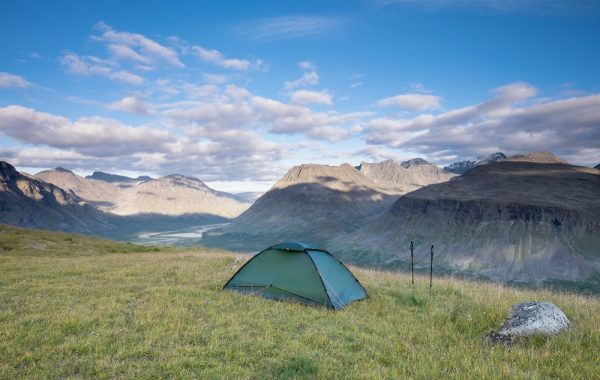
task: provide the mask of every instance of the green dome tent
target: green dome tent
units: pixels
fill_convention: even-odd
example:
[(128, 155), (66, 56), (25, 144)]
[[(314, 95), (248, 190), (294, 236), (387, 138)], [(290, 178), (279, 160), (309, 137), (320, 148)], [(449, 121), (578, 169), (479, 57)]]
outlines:
[(291, 300), (310, 305), (324, 306), (336, 310), (342, 309), (349, 303), (367, 297), (366, 291), (350, 271), (339, 261), (328, 252), (303, 243), (295, 242), (285, 242), (266, 249), (257, 254), (242, 266), (225, 285), (222, 289), (229, 289), (244, 293), (257, 294), (265, 298)]

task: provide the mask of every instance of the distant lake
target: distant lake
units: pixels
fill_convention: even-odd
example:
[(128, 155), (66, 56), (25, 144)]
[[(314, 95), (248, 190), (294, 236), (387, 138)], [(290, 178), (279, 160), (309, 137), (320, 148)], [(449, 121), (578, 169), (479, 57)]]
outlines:
[(204, 233), (211, 230), (227, 226), (230, 223), (221, 223), (219, 224), (213, 224), (188, 227), (181, 229), (167, 231), (151, 232), (147, 232), (139, 234), (130, 240), (133, 243), (143, 245), (178, 246), (187, 246), (200, 245), (201, 240)]

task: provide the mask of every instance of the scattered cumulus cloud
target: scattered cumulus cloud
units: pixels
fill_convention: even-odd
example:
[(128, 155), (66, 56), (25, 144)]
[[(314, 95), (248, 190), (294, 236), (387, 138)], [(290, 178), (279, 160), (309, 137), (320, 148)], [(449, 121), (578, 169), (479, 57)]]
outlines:
[(133, 95), (131, 96), (127, 96), (118, 101), (109, 104), (108, 107), (109, 109), (118, 111), (140, 115), (145, 115), (149, 113), (149, 111), (142, 97), (138, 95)]
[(123, 162), (127, 163), (126, 169), (167, 174), (182, 172), (209, 180), (245, 180), (250, 178), (258, 180), (274, 180), (286, 169), (279, 166), (285, 151), (277, 144), (267, 140), (252, 130), (238, 130), (234, 128), (224, 128), (195, 136), (167, 131), (158, 127), (126, 125), (116, 120), (98, 117), (87, 117), (71, 120), (65, 117), (37, 111), (33, 109), (13, 105), (0, 108), (0, 132), (20, 142), (33, 145), (25, 148), (0, 147), (0, 154), (10, 159), (13, 164), (21, 166), (39, 167), (58, 166), (95, 170), (100, 167), (105, 170), (112, 168), (123, 168)]
[(22, 88), (29, 87), (31, 84), (26, 80), (23, 77), (5, 72), (0, 72), (0, 88)]
[(207, 73), (203, 73), (202, 76), (202, 80), (205, 82), (212, 84), (222, 84), (228, 81), (229, 78), (225, 75)]
[(117, 63), (110, 60), (106, 60), (93, 56), (81, 56), (71, 52), (67, 52), (60, 59), (60, 63), (66, 68), (69, 73), (82, 76), (102, 76), (115, 81), (135, 85), (140, 85), (144, 83), (145, 79), (142, 77), (129, 71), (119, 69)]
[(333, 103), (331, 95), (326, 91), (318, 91), (301, 90), (293, 92), (290, 96), (290, 99), (292, 104), (306, 105), (310, 104), (327, 105), (332, 105)]
[(217, 50), (213, 49), (212, 50), (206, 49), (200, 46), (193, 46), (192, 49), (193, 53), (199, 57), (203, 61), (214, 64), (218, 66), (226, 69), (241, 70), (248, 70), (252, 65), (250, 61), (244, 59), (226, 58), (222, 53)]
[(319, 84), (319, 77), (316, 71), (310, 71), (304, 73), (301, 77), (295, 80), (291, 81), (287, 81), (284, 83), (284, 87), (289, 90), (298, 87), (311, 86)]
[[(591, 162), (600, 161), (600, 147), (596, 144), (600, 139), (600, 94), (554, 100), (532, 99), (538, 93), (536, 88), (526, 83), (518, 82), (499, 87), (491, 91), (491, 99), (484, 102), (436, 114), (421, 114), (410, 119), (378, 118), (371, 120), (365, 133), (365, 141), (372, 145), (386, 146), (390, 148), (417, 151), (430, 157), (443, 161), (445, 157), (475, 157), (501, 150), (508, 154), (513, 154), (541, 150), (549, 150), (574, 162)], [(581, 156), (583, 151), (587, 152), (587, 157)]]
[(312, 71), (316, 70), (316, 68), (315, 64), (309, 61), (303, 61), (299, 62), (298, 66), (300, 70), (312, 70)]
[(397, 106), (412, 111), (421, 111), (431, 109), (436, 109), (441, 107), (441, 98), (437, 96), (415, 93), (410, 93), (406, 94), (402, 94), (380, 100), (377, 104), (381, 107)]
[(87, 154), (97, 156), (126, 155), (133, 152), (157, 149), (162, 145), (174, 139), (168, 132), (147, 127), (134, 127), (125, 125), (116, 120), (99, 117), (87, 117), (72, 121), (67, 118), (37, 111), (33, 109), (15, 105), (0, 108), (0, 131), (12, 138), (20, 142), (38, 145), (43, 145), (61, 149), (72, 149)]
[(141, 34), (117, 31), (109, 25), (101, 21), (95, 25), (94, 29), (100, 31), (100, 36), (93, 36), (93, 39), (107, 44), (107, 48), (115, 60), (128, 60), (148, 65), (155, 65), (163, 62), (172, 66), (183, 68), (184, 64), (179, 59), (178, 55), (174, 50), (163, 45)]

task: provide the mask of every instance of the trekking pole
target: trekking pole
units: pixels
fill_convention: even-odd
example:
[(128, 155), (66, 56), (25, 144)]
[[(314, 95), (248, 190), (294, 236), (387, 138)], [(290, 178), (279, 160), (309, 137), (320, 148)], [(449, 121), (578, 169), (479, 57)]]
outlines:
[(430, 290), (432, 287), (432, 269), (433, 263), (434, 249), (434, 245), (431, 245), (431, 249), (430, 264)]
[(411, 259), (411, 269), (412, 285), (414, 285), (414, 258), (413, 249), (414, 247), (412, 239), (410, 243)]

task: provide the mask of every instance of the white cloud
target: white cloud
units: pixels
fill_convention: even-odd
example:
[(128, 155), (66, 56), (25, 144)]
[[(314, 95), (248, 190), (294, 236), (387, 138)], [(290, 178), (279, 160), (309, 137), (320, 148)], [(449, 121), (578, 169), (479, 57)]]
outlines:
[(118, 64), (109, 60), (105, 60), (92, 56), (80, 56), (74, 53), (66, 53), (60, 58), (60, 63), (67, 68), (69, 72), (76, 75), (89, 76), (102, 76), (115, 81), (136, 85), (144, 83), (144, 78), (138, 75), (125, 70), (118, 70)]
[(316, 66), (312, 62), (308, 61), (301, 61), (300, 63), (299, 61), (298, 67), (302, 70), (312, 70), (312, 71), (316, 70)]
[(202, 76), (202, 80), (205, 82), (212, 84), (222, 84), (228, 81), (228, 77), (225, 75), (214, 74), (208, 73), (203, 73)]
[(113, 57), (117, 60), (129, 60), (145, 64), (148, 64), (152, 62), (149, 58), (141, 55), (130, 47), (125, 45), (109, 44), (107, 47), (112, 57)]
[(108, 107), (109, 109), (123, 112), (136, 114), (140, 115), (144, 115), (149, 113), (147, 106), (146, 106), (142, 97), (137, 95), (127, 96), (118, 101), (109, 104)]
[(356, 88), (361, 86), (365, 83), (361, 82), (355, 82), (351, 84), (350, 87), (352, 88)]
[(115, 31), (110, 25), (100, 21), (94, 28), (102, 32), (100, 36), (95, 36), (94, 39), (108, 44), (109, 51), (116, 60), (132, 60), (140, 63), (149, 64), (157, 64), (160, 62), (165, 62), (170, 65), (183, 68), (184, 64), (180, 61), (176, 52), (141, 34)]
[(332, 105), (332, 98), (330, 94), (325, 91), (316, 91), (301, 90), (293, 92), (290, 96), (291, 104), (306, 105), (311, 104), (328, 105)]
[(297, 87), (301, 87), (315, 85), (319, 84), (319, 77), (316, 71), (311, 71), (309, 72), (305, 72), (300, 78), (293, 81), (286, 81), (284, 84), (285, 88), (289, 90)]
[(102, 156), (119, 155), (126, 155), (134, 152), (160, 149), (161, 145), (173, 140), (172, 136), (167, 132), (147, 127), (133, 127), (122, 124), (115, 120), (98, 117), (87, 117), (72, 121), (64, 117), (36, 111), (33, 109), (12, 105), (0, 109), (0, 131), (8, 136), (21, 142), (38, 145), (44, 145), (62, 149), (72, 149), (85, 154)]
[(339, 28), (347, 22), (347, 19), (340, 17), (310, 16), (286, 16), (254, 21), (240, 25), (237, 29), (239, 33), (253, 40), (262, 40), (292, 38), (301, 38), (308, 37), (332, 31)]
[[(545, 150), (551, 151), (575, 162), (591, 164), (600, 157), (600, 148), (597, 144), (600, 138), (600, 95), (593, 95), (556, 100), (539, 100), (531, 104), (524, 103), (538, 92), (534, 87), (525, 83), (513, 83), (493, 90), (491, 99), (485, 102), (441, 113), (437, 115), (423, 114), (410, 119), (377, 118), (369, 123), (365, 138), (369, 144), (380, 145), (420, 152), (434, 158), (442, 159), (449, 156), (474, 157), (494, 151), (501, 150), (508, 154)], [(588, 152), (589, 158), (584, 162), (581, 156), (582, 151)]]
[(0, 72), (0, 88), (22, 88), (29, 87), (30, 83), (22, 77), (17, 75), (12, 74), (5, 72)]
[[(281, 166), (284, 150), (277, 144), (267, 140), (254, 131), (239, 129), (233, 126), (225, 128), (196, 128), (196, 135), (185, 135), (185, 128), (176, 134), (148, 126), (128, 126), (114, 120), (97, 117), (87, 117), (72, 121), (64, 117), (41, 112), (19, 106), (0, 107), (0, 133), (30, 145), (24, 148), (0, 148), (0, 154), (18, 166), (41, 167), (58, 166), (94, 170), (123, 169), (164, 174), (183, 173), (196, 176), (205, 180), (274, 180), (287, 168)], [(217, 119), (223, 115), (216, 113)]]
[(414, 93), (409, 93), (407, 94), (402, 94), (380, 100), (377, 104), (381, 107), (396, 106), (413, 111), (420, 111), (440, 108), (441, 104), (441, 98), (437, 96)]
[(340, 114), (333, 112), (314, 112), (306, 107), (295, 105), (288, 105), (272, 99), (255, 96), (252, 99), (253, 108), (258, 116), (260, 121), (270, 126), (269, 132), (280, 134), (304, 134), (315, 139), (324, 139), (328, 141), (338, 141), (350, 137), (350, 126), (370, 114), (359, 112)]
[(242, 59), (231, 59), (226, 58), (222, 53), (217, 50), (209, 50), (204, 48), (200, 46), (193, 46), (192, 51), (202, 60), (214, 64), (223, 68), (229, 69), (240, 70), (247, 70), (251, 67), (252, 63), (250, 61)]
[[(353, 113), (340, 114), (333, 111), (327, 112), (315, 112), (305, 106), (297, 104), (286, 104), (276, 100), (253, 95), (244, 88), (229, 85), (219, 95), (190, 104), (176, 104), (161, 111), (168, 120), (168, 125), (177, 126), (186, 130), (192, 136), (206, 136), (224, 130), (232, 129), (236, 131), (268, 128), (268, 132), (276, 134), (302, 134), (315, 139), (323, 139), (329, 141), (337, 141), (351, 136), (351, 127), (370, 114), (357, 112)], [(325, 103), (329, 101), (328, 94), (315, 93), (309, 98), (302, 99)], [(316, 95), (318, 99), (312, 99)]]

